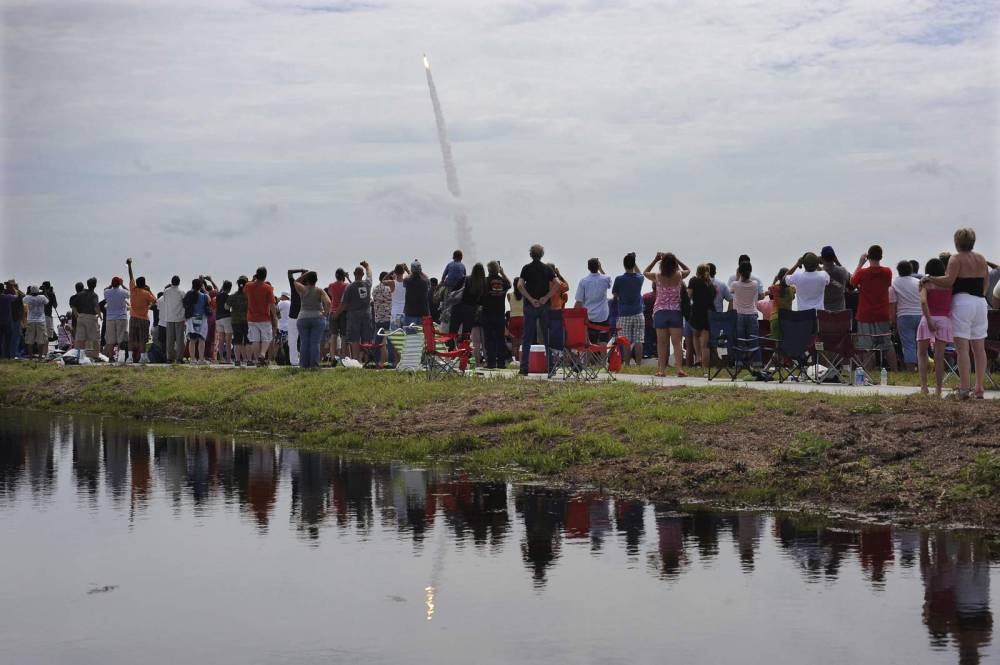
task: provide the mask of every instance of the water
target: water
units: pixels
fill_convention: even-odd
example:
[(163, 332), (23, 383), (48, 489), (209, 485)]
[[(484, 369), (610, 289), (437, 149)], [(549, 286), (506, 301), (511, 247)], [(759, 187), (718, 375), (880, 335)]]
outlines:
[(1000, 652), (992, 639), (992, 613), (1000, 580), (1000, 544), (977, 533), (899, 529), (853, 523), (831, 524), (797, 515), (689, 510), (537, 485), (475, 482), (456, 470), (367, 463), (269, 445), (241, 445), (226, 437), (172, 433), (116, 420), (0, 411), (0, 663), (627, 663), (984, 663), (1000, 661)]

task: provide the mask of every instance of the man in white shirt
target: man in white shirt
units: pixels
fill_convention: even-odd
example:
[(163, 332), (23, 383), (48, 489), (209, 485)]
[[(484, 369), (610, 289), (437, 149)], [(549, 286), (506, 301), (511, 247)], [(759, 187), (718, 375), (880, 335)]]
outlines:
[[(818, 310), (824, 309), (824, 301), (825, 289), (830, 281), (830, 276), (826, 271), (818, 270), (819, 264), (819, 257), (814, 253), (807, 251), (794, 265), (790, 267), (784, 279), (787, 283), (796, 287), (796, 301), (798, 310), (803, 311), (811, 309)], [(804, 267), (804, 272), (795, 272), (800, 267)]]
[[(586, 307), (588, 319), (592, 324), (607, 325), (610, 315), (608, 301), (608, 292), (612, 286), (611, 278), (605, 274), (598, 258), (592, 258), (588, 260), (589, 274), (580, 281), (576, 293), (576, 300), (575, 307)], [(591, 329), (590, 334), (592, 342), (607, 341), (607, 335)]]
[(171, 284), (164, 288), (160, 308), (160, 321), (165, 322), (166, 334), (166, 354), (168, 362), (179, 362), (183, 359), (185, 336), (185, 314), (183, 302), (184, 292), (180, 287), (180, 277), (176, 275), (171, 278)]
[(128, 319), (129, 291), (123, 287), (123, 278), (115, 276), (112, 280), (110, 286), (104, 290), (105, 315), (105, 346), (104, 353), (113, 363), (116, 359), (116, 346), (121, 350), (126, 350), (128, 338)]
[(892, 320), (896, 322), (896, 327), (903, 353), (903, 361), (907, 368), (912, 371), (916, 369), (917, 357), (917, 344), (916, 335), (922, 313), (919, 279), (913, 276), (913, 271), (911, 263), (905, 260), (899, 262), (897, 266), (897, 276), (893, 278), (889, 293), (889, 300), (892, 311)]
[(23, 303), (28, 307), (25, 335), (25, 342), (26, 350), (29, 356), (41, 359), (47, 354), (48, 344), (48, 334), (46, 326), (45, 307), (49, 301), (45, 295), (41, 294), (35, 286), (28, 286), (27, 294), (23, 299)]

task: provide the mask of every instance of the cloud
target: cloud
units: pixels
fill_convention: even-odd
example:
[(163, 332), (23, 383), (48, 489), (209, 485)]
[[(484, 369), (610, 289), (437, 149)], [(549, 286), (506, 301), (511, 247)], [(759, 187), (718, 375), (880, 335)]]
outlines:
[(943, 177), (947, 175), (953, 175), (957, 172), (953, 167), (943, 164), (936, 159), (924, 160), (914, 162), (908, 166), (907, 172), (911, 174), (938, 177)]

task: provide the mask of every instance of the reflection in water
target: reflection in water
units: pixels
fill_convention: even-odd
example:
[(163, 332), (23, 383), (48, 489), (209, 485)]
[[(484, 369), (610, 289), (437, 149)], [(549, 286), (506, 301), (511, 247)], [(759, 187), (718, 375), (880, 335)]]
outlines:
[[(158, 505), (169, 505), (177, 518), (208, 516), (232, 506), (261, 538), (271, 536), (279, 509), (300, 542), (319, 548), (324, 532), (352, 536), (352, 547), (361, 548), (378, 532), (393, 534), (417, 555), (428, 555), (421, 584), (426, 620), (434, 617), (449, 551), (470, 548), (484, 557), (500, 556), (512, 545), (537, 593), (545, 593), (553, 569), (574, 551), (599, 559), (610, 549), (624, 554), (629, 563), (641, 556), (653, 578), (667, 581), (669, 589), (690, 570), (735, 561), (744, 576), (756, 575), (761, 561), (778, 554), (789, 581), (832, 584), (843, 575), (862, 575), (868, 588), (879, 595), (894, 584), (923, 583), (923, 619), (932, 649), (958, 651), (961, 663), (978, 663), (991, 642), (990, 576), (1000, 558), (995, 542), (979, 534), (943, 531), (928, 532), (866, 524), (833, 524), (799, 515), (678, 509), (675, 504), (651, 504), (631, 499), (615, 500), (594, 490), (577, 492), (540, 486), (474, 481), (462, 473), (442, 468), (414, 468), (395, 463), (377, 464), (266, 444), (241, 446), (229, 437), (202, 434), (158, 434), (143, 425), (105, 419), (0, 412), (0, 516), (29, 500), (39, 511), (55, 504), (60, 475), (71, 481), (78, 504), (88, 511), (111, 510), (126, 514), (131, 524)], [(914, 571), (908, 576), (893, 575), (894, 570)]]

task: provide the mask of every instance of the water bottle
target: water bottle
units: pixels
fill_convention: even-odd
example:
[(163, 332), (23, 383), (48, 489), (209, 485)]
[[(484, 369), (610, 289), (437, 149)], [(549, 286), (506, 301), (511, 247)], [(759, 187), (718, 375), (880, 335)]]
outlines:
[(725, 332), (720, 332), (717, 342), (717, 353), (720, 358), (726, 357), (728, 352), (728, 340)]
[(854, 378), (854, 386), (863, 386), (864, 384), (865, 376), (863, 368), (859, 366), (855, 369)]
[(880, 386), (888, 386), (888, 373), (885, 367), (882, 367), (880, 374)]

